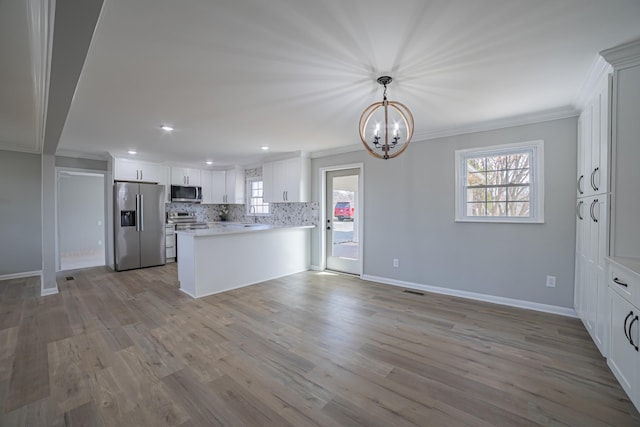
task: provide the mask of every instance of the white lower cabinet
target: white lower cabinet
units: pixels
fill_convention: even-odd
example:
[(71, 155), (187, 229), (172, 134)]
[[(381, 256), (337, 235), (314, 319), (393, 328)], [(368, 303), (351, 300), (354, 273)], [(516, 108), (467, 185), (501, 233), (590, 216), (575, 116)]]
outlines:
[(636, 407), (640, 409), (640, 312), (638, 299), (640, 295), (640, 260), (636, 259), (612, 257), (609, 261), (609, 273), (607, 277), (609, 292), (610, 327), (608, 365), (629, 397)]
[(607, 254), (608, 240), (608, 195), (602, 194), (578, 199), (576, 209), (576, 259), (574, 304), (576, 311), (602, 354), (606, 358), (608, 351), (609, 317), (609, 301), (607, 289), (608, 285), (605, 259)]
[(635, 388), (637, 383), (637, 369), (640, 362), (640, 358), (636, 349), (638, 344), (638, 327), (637, 323), (638, 315), (638, 310), (613, 290), (610, 293), (611, 325), (611, 353), (608, 359), (608, 364), (616, 377), (629, 396), (632, 397), (638, 394)]

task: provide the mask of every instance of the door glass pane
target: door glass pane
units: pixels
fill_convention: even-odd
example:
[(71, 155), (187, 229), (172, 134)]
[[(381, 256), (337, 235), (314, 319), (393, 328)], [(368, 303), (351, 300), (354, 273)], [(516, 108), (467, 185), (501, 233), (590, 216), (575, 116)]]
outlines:
[(358, 227), (356, 221), (356, 213), (358, 197), (358, 175), (350, 175), (346, 176), (332, 177), (333, 190), (332, 195), (333, 216), (332, 239), (331, 256), (336, 257), (355, 260), (359, 259), (359, 244)]

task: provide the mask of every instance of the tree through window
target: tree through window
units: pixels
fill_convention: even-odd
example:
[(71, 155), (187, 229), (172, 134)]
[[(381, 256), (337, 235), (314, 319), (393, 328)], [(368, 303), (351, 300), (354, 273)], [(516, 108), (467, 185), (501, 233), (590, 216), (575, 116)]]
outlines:
[(536, 222), (542, 222), (542, 202), (540, 185), (542, 164), (542, 141), (537, 143), (521, 144), (474, 150), (456, 150), (458, 178), (457, 189), (457, 203), (456, 220), (494, 220)]

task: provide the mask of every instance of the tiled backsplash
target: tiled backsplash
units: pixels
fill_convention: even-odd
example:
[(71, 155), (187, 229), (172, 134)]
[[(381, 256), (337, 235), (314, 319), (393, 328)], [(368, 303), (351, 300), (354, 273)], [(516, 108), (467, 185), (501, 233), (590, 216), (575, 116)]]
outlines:
[[(273, 203), (269, 205), (270, 211), (270, 215), (264, 216), (255, 216), (258, 223), (277, 225), (318, 225), (319, 221), (319, 207), (317, 202), (311, 202), (309, 203)], [(197, 221), (202, 222), (207, 222), (220, 221), (220, 211), (223, 205), (194, 204), (188, 203), (170, 203), (166, 205), (166, 212), (188, 212), (196, 215)], [(226, 205), (229, 211), (227, 217), (227, 221), (234, 222), (254, 222), (254, 215), (246, 215), (245, 205)]]

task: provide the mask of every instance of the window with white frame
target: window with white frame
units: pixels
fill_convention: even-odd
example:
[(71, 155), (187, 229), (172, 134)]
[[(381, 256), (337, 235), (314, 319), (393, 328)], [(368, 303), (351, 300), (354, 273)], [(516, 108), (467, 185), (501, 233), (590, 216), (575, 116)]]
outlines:
[(483, 222), (519, 222), (540, 223), (544, 222), (543, 141), (535, 141), (513, 144), (455, 151), (456, 171), (456, 221)]
[(269, 215), (269, 204), (263, 201), (263, 182), (262, 177), (254, 177), (247, 180), (247, 204), (246, 202), (247, 210), (247, 214), (252, 215)]

